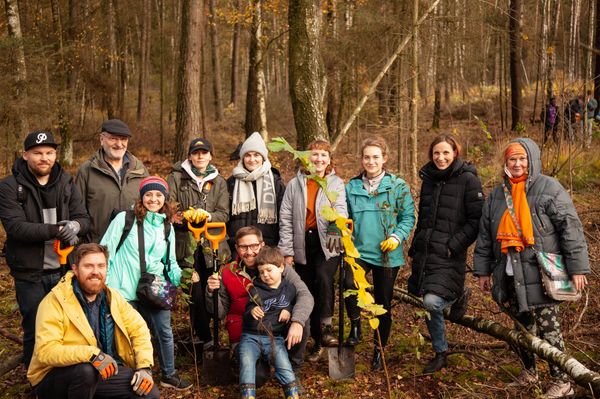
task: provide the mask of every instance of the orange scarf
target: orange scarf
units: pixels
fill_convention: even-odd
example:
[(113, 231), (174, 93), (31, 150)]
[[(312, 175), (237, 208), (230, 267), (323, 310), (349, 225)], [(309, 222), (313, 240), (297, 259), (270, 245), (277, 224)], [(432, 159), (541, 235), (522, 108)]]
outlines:
[(507, 208), (500, 222), (496, 239), (501, 242), (501, 252), (508, 253), (508, 247), (514, 247), (517, 252), (522, 251), (525, 246), (534, 246), (534, 240), (533, 229), (530, 210), (527, 201), (525, 191), (525, 186), (528, 175), (525, 174), (519, 178), (509, 178), (512, 184), (512, 192), (513, 206), (516, 217), (522, 233), (520, 234), (515, 223), (511, 217)]

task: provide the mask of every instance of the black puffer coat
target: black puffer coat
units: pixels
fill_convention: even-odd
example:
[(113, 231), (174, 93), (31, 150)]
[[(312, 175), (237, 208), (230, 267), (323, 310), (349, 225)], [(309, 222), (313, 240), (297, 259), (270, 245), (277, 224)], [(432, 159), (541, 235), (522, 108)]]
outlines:
[(467, 250), (477, 237), (482, 208), (485, 199), (475, 166), (458, 158), (445, 170), (440, 172), (431, 161), (421, 169), (419, 175), (423, 181), (421, 191), (417, 226), (408, 255), (413, 258), (412, 267), (412, 274), (408, 281), (408, 291), (419, 296), (430, 293), (449, 300), (454, 300), (461, 294), (464, 285)]
[[(233, 193), (236, 177), (230, 176), (227, 180), (227, 188), (229, 193), (230, 203), (230, 218), (227, 224), (227, 230), (229, 237), (229, 243), (232, 253), (235, 254), (235, 236), (238, 230), (244, 227), (251, 226), (257, 227), (263, 233), (263, 240), (266, 245), (277, 246), (279, 242), (279, 212), (285, 191), (286, 187), (282, 181), (280, 172), (274, 168), (270, 168), (273, 174), (277, 205), (277, 213), (278, 219), (276, 224), (258, 224), (258, 208), (251, 211), (235, 215), (231, 214), (231, 208), (233, 201)], [(255, 196), (257, 195), (256, 190), (256, 182), (252, 182)]]

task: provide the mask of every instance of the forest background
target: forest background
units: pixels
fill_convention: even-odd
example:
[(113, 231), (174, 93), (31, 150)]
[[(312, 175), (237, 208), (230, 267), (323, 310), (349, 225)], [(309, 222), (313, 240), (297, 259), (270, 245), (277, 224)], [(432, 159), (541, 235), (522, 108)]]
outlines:
[[(549, 97), (556, 97), (561, 108), (578, 95), (593, 89), (597, 100), (600, 95), (600, 0), (287, 0), (4, 0), (4, 14), (0, 19), (0, 176), (9, 174), (14, 160), (21, 155), (24, 136), (33, 130), (51, 131), (59, 144), (60, 163), (72, 173), (99, 147), (100, 124), (107, 118), (119, 118), (134, 132), (129, 148), (154, 173), (166, 178), (173, 163), (185, 157), (190, 139), (206, 137), (215, 145), (214, 164), (226, 178), (237, 163), (228, 156), (251, 132), (259, 131), (265, 139), (283, 137), (300, 150), (315, 138), (324, 138), (334, 143), (337, 172), (346, 181), (360, 172), (360, 140), (375, 134), (385, 136), (391, 148), (387, 170), (405, 177), (417, 203), (420, 184), (416, 171), (427, 162), (427, 145), (438, 132), (457, 132), (463, 143), (463, 158), (476, 166), (486, 194), (500, 182), (492, 161), (501, 146), (513, 137), (532, 137), (541, 147), (543, 125), (539, 116)], [(522, 392), (505, 386), (519, 370), (518, 360), (507, 344), (457, 324), (449, 324), (450, 368), (434, 376), (421, 376), (426, 357), (433, 355), (428, 342), (422, 313), (398, 300), (393, 309), (394, 331), (386, 356), (395, 397), (534, 397), (548, 388), (548, 366), (542, 362), (542, 383)], [(563, 139), (543, 148), (544, 173), (558, 178), (571, 194), (584, 225), (593, 272), (584, 300), (560, 308), (569, 353), (594, 372), (600, 371), (600, 301), (598, 297), (600, 234), (598, 129), (595, 125), (591, 150)], [(373, 343), (369, 337), (357, 349), (357, 379), (347, 383), (328, 380), (326, 361), (305, 365), (304, 383), (311, 397), (387, 397), (385, 375), (369, 371)], [(13, 284), (4, 260), (0, 259), (0, 328), (18, 336), (21, 331)], [(186, 395), (163, 389), (163, 397), (237, 397), (237, 387), (206, 387), (202, 382), (202, 369), (187, 357), (178, 356), (178, 370), (200, 384)], [(0, 397), (32, 397), (22, 365), (0, 377)], [(468, 313), (512, 325), (488, 298), (477, 290)], [(298, 167), (289, 154), (276, 153), (269, 157), (288, 183)], [(0, 335), (0, 366), (20, 352), (20, 345)], [(174, 313), (177, 339), (186, 334), (188, 319), (181, 305)], [(277, 382), (259, 391), (260, 398), (280, 397)], [(410, 270), (402, 270), (396, 286), (405, 287)], [(467, 283), (475, 292), (477, 279), (468, 273)], [(583, 397), (590, 394), (580, 387), (577, 394)]]

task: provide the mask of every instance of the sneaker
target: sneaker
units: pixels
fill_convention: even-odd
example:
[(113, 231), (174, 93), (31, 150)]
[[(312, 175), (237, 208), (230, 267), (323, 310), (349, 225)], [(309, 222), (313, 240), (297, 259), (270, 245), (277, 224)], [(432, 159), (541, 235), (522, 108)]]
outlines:
[(313, 347), (311, 353), (307, 356), (306, 360), (310, 362), (316, 362), (321, 359), (325, 353), (326, 349), (322, 347), (320, 342), (316, 342)]
[(331, 324), (321, 324), (321, 345), (324, 347), (333, 347), (338, 346), (339, 342), (338, 339), (333, 336), (333, 328)]
[(301, 371), (294, 371), (295, 376), (296, 380), (296, 385), (298, 390), (298, 394), (303, 395), (307, 394), (306, 393), (306, 391), (302, 384), (301, 379), (302, 381), (302, 376)]
[(468, 302), (471, 295), (471, 291), (469, 287), (464, 287), (461, 297), (452, 305), (448, 316), (448, 320), (454, 323), (460, 319), (466, 312), (468, 308)]
[(545, 394), (545, 398), (553, 399), (554, 398), (562, 398), (566, 396), (570, 396), (574, 395), (574, 391), (571, 387), (570, 382), (565, 382), (555, 381), (551, 386)]
[(191, 383), (183, 379), (176, 372), (170, 376), (162, 376), (160, 384), (163, 388), (164, 387), (172, 388), (179, 391), (184, 391), (188, 390), (192, 387)]
[(518, 387), (527, 386), (531, 385), (536, 384), (540, 381), (537, 375), (532, 374), (526, 370), (522, 370), (522, 371), (520, 375), (516, 377), (514, 381), (508, 384), (509, 387)]

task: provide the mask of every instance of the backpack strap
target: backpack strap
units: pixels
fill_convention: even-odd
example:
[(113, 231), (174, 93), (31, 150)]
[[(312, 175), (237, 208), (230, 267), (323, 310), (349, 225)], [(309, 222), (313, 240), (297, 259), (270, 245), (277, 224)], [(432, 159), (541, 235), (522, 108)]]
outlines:
[(118, 244), (115, 251), (115, 255), (117, 253), (129, 234), (133, 226), (135, 218), (135, 215), (133, 210), (128, 210), (124, 212), (126, 212), (125, 219), (125, 223), (122, 235)]
[(170, 256), (170, 242), (169, 237), (171, 230), (171, 223), (168, 222), (166, 218), (164, 220), (164, 237), (167, 244), (166, 252), (165, 256), (166, 260), (167, 261), (162, 263), (166, 266), (163, 270), (163, 273), (167, 281), (171, 282), (169, 277), (168, 274), (169, 273), (171, 269)]
[(138, 232), (138, 245), (139, 257), (141, 273), (142, 275), (147, 272), (147, 269), (145, 257), (144, 234), (143, 223), (139, 223), (137, 224)]

